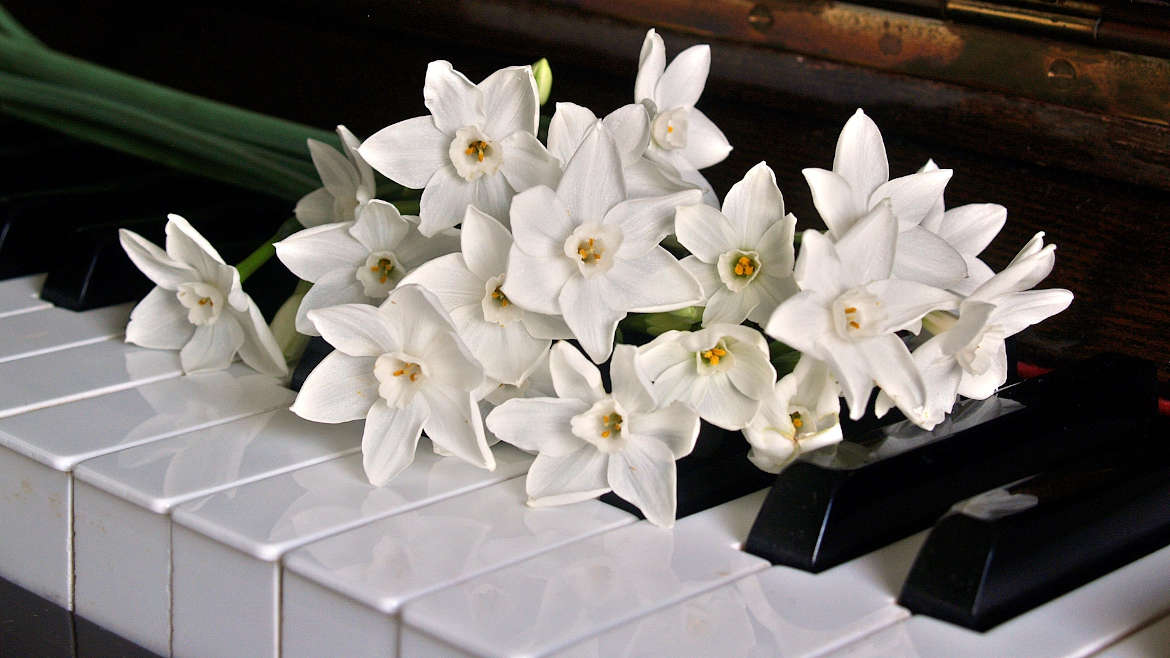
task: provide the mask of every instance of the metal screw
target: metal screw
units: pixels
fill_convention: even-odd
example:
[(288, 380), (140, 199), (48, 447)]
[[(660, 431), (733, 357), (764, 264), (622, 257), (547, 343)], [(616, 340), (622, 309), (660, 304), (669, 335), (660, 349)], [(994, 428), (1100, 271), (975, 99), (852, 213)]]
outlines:
[(1077, 74), (1075, 69), (1071, 63), (1066, 59), (1054, 59), (1050, 64), (1046, 75), (1051, 78), (1066, 80), (1075, 79)]
[(773, 25), (774, 19), (769, 8), (761, 4), (756, 4), (749, 13), (748, 17), (748, 21), (752, 28), (760, 32), (766, 32)]

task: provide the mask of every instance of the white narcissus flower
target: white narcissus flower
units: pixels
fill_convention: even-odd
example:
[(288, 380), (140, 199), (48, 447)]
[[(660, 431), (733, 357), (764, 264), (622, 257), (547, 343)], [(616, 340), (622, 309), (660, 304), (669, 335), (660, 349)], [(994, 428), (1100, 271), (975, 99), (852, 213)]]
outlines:
[(501, 223), (470, 205), (462, 221), (461, 236), (462, 252), (445, 255), (420, 266), (402, 280), (402, 285), (418, 284), (431, 291), (450, 314), (461, 337), (483, 365), (486, 376), (502, 384), (518, 386), (527, 378), (550, 347), (551, 339), (572, 337), (562, 318), (527, 311), (512, 303), (500, 289), (505, 281), (508, 253), (512, 245), (512, 236)]
[(770, 396), (765, 398), (757, 416), (742, 430), (751, 447), (748, 457), (759, 469), (772, 473), (778, 473), (796, 460), (800, 455), (840, 442), (843, 437), (838, 415), (840, 388), (824, 363), (803, 354), (794, 370), (777, 382)]
[(636, 347), (617, 345), (610, 367), (613, 394), (605, 394), (598, 369), (567, 343), (559, 342), (553, 346), (549, 364), (558, 398), (511, 399), (492, 411), (487, 420), (488, 428), (503, 440), (538, 454), (529, 471), (526, 483), (530, 506), (562, 505), (596, 497), (611, 490), (639, 508), (649, 521), (664, 528), (673, 526), (676, 508), (676, 460), (692, 452), (700, 426), (698, 415), (683, 403), (662, 404), (658, 403), (636, 361)]
[(313, 162), (324, 185), (301, 198), (294, 208), (295, 216), (306, 228), (328, 223), (354, 220), (357, 209), (372, 199), (376, 193), (376, 185), (372, 168), (358, 153), (359, 141), (345, 126), (339, 125), (336, 129), (342, 144), (342, 153), (324, 143), (313, 139), (308, 139), (308, 145)]
[[(941, 422), (945, 414), (951, 411), (957, 395), (975, 399), (986, 399), (1007, 381), (1007, 364), (1005, 339), (1064, 310), (1072, 303), (1072, 292), (1062, 289), (1030, 290), (1050, 273), (1055, 264), (1054, 245), (1044, 245), (1042, 231), (1032, 238), (1005, 269), (988, 280), (959, 304), (957, 319), (949, 313), (932, 313), (927, 324), (938, 333), (915, 350), (913, 358), (923, 376), (927, 389), (927, 407), (934, 422)], [(892, 401), (880, 395), (874, 408), (879, 417), (889, 409)]]
[[(1006, 222), (1007, 209), (1002, 205), (989, 203), (969, 204), (946, 210), (941, 196), (923, 220), (921, 226), (942, 238), (963, 256), (967, 267), (967, 277), (950, 287), (952, 291), (967, 296), (995, 274), (978, 256), (998, 234)], [(920, 171), (926, 172), (939, 170), (937, 166), (931, 159)]]
[(365, 418), (362, 443), (363, 465), (371, 485), (382, 486), (412, 463), (422, 430), (438, 448), (476, 466), (493, 470), (496, 463), (486, 441), (481, 417), (472, 392), (483, 383), (483, 370), (459, 338), (449, 317), (432, 294), (417, 286), (403, 286), (392, 291), (380, 308), (354, 303), (311, 311), (310, 318), (326, 340), (336, 348), (309, 374), (291, 410), (308, 421), (338, 423)]
[(741, 325), (715, 324), (696, 332), (668, 331), (638, 349), (640, 364), (653, 383), (654, 394), (663, 402), (679, 400), (695, 408), (703, 419), (725, 429), (738, 430), (747, 425), (758, 412), (762, 400), (771, 393), (776, 377), (775, 369), (770, 362), (766, 340), (757, 330)]
[(853, 419), (859, 419), (864, 412), (875, 381), (908, 417), (916, 423), (925, 423), (926, 386), (897, 330), (917, 329), (921, 318), (931, 310), (956, 308), (958, 296), (922, 283), (891, 278), (899, 232), (888, 201), (882, 203), (851, 228), (835, 243), (817, 231), (805, 230), (793, 277), (801, 291), (781, 304), (764, 328), (767, 333), (795, 349), (827, 363), (841, 385)]
[(180, 350), (180, 362), (185, 373), (227, 369), (237, 354), (250, 366), (260, 372), (276, 376), (286, 376), (287, 369), (281, 350), (254, 301), (243, 291), (238, 271), (225, 263), (214, 247), (183, 218), (168, 214), (165, 251), (126, 228), (119, 231), (121, 245), (134, 264), (157, 285), (132, 311), (126, 330), (126, 341), (150, 348)]
[(392, 204), (379, 200), (373, 200), (361, 207), (356, 221), (333, 223), (303, 230), (275, 244), (277, 256), (287, 268), (299, 277), (314, 284), (304, 296), (296, 315), (296, 330), (307, 335), (321, 335), (308, 319), (308, 311), (346, 303), (379, 304), (409, 271), (428, 260), (459, 250), (459, 232), (453, 229), (428, 238), (419, 233), (415, 218), (403, 217)]
[(693, 254), (681, 262), (700, 282), (706, 302), (703, 317), (703, 326), (719, 323), (739, 324), (747, 319), (762, 325), (782, 301), (798, 291), (792, 277), (794, 258), (793, 241), (796, 217), (785, 212), (783, 199), (771, 169), (763, 161), (748, 171), (744, 178), (733, 186), (724, 201), (722, 213), (707, 205), (684, 206), (678, 209), (675, 220), (678, 241)]
[(511, 221), (514, 238), (502, 291), (509, 300), (530, 311), (562, 317), (590, 357), (597, 363), (607, 360), (612, 352), (615, 328), (628, 312), (654, 312), (676, 310), (701, 301), (700, 285), (659, 242), (670, 232), (676, 206), (697, 204), (701, 195), (696, 189), (665, 196), (625, 201), (626, 191), (619, 155), (609, 132), (600, 122), (594, 126), (569, 163), (555, 191), (542, 185), (518, 194), (512, 204)]
[(685, 181), (697, 186), (713, 198), (710, 186), (698, 170), (711, 166), (725, 159), (732, 148), (723, 133), (707, 116), (694, 107), (703, 91), (710, 68), (710, 46), (697, 45), (681, 51), (667, 67), (664, 40), (651, 28), (643, 41), (635, 85), (635, 102), (645, 104), (650, 114), (651, 143), (647, 153), (650, 158), (676, 172)]
[(814, 168), (803, 169), (803, 173), (810, 187), (814, 204), (829, 230), (828, 236), (837, 241), (859, 220), (888, 198), (898, 224), (899, 234), (893, 272), (897, 277), (947, 289), (968, 275), (963, 257), (943, 239), (920, 226), (940, 198), (952, 174), (951, 170), (924, 171), (891, 180), (884, 142), (876, 124), (859, 109), (844, 126), (838, 139), (832, 171)]
[(377, 132), (361, 145), (360, 154), (380, 173), (409, 188), (422, 188), (420, 230), (428, 236), (459, 223), (468, 205), (474, 205), (492, 216), (506, 217), (513, 194), (539, 184), (555, 185), (560, 166), (536, 138), (539, 106), (537, 86), (529, 66), (499, 69), (476, 86), (444, 60), (429, 64), (423, 93), (424, 101), (431, 114), (402, 121)]

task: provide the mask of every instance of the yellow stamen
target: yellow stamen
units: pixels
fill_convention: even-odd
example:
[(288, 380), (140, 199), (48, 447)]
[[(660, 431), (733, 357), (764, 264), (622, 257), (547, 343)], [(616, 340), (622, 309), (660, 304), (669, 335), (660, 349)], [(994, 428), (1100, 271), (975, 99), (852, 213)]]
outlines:
[(798, 412), (793, 412), (790, 416), (793, 425), (796, 429), (800, 429), (804, 424)]
[(596, 245), (594, 238), (590, 238), (579, 243), (577, 253), (581, 260), (587, 263), (592, 262), (597, 263), (601, 258), (603, 250)]
[(416, 371), (412, 372), (409, 376), (410, 381), (412, 382), (416, 381), (418, 376), (418, 372)]
[(852, 314), (857, 312), (857, 308), (855, 307), (846, 307), (843, 311), (847, 314)]
[(603, 430), (600, 435), (604, 438), (609, 438), (610, 434), (612, 433), (608, 430)]
[(477, 159), (480, 163), (484, 161), (485, 153), (489, 147), (487, 143), (481, 140), (477, 140), (470, 143), (465, 151), (466, 155), (472, 155), (473, 153), (477, 155)]
[(393, 376), (398, 377), (396, 376), (401, 376), (405, 373), (405, 369), (400, 369), (393, 372)]
[(199, 299), (198, 304), (201, 305), (213, 305), (213, 303), (211, 299), (207, 297), (204, 297)]
[(757, 266), (754, 260), (750, 257), (745, 255), (740, 255), (733, 267), (733, 271), (736, 276), (745, 277), (750, 276), (754, 273)]
[(850, 321), (848, 323), (851, 328), (855, 329), (859, 329), (860, 327), (859, 323), (855, 322), (857, 321)]
[(722, 357), (726, 355), (726, 350), (719, 347), (714, 347), (711, 351), (715, 356)]
[(674, 129), (673, 126), (668, 126), (667, 128), (667, 132), (670, 133), (672, 133)]

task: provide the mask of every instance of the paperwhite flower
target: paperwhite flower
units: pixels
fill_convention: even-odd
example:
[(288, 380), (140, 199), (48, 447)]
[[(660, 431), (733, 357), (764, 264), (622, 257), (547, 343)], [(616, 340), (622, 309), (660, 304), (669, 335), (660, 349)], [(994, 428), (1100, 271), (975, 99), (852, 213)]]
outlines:
[(307, 335), (320, 335), (306, 316), (309, 311), (330, 306), (349, 303), (379, 304), (410, 270), (434, 258), (459, 249), (459, 232), (451, 229), (429, 238), (420, 235), (414, 218), (404, 218), (392, 204), (379, 200), (373, 200), (361, 207), (356, 221), (333, 223), (303, 230), (275, 244), (277, 255), (287, 268), (300, 278), (314, 283), (301, 302), (296, 318), (296, 330)]
[(362, 444), (364, 468), (371, 485), (383, 486), (412, 462), (422, 430), (441, 449), (479, 467), (493, 470), (496, 463), (486, 441), (481, 418), (472, 393), (483, 381), (483, 370), (459, 338), (449, 317), (430, 293), (417, 286), (405, 286), (394, 289), (379, 308), (355, 303), (311, 311), (310, 319), (328, 342), (336, 348), (309, 374), (291, 410), (302, 417), (315, 422), (337, 423), (366, 418)]
[(707, 300), (703, 315), (703, 326), (719, 323), (739, 324), (747, 319), (762, 325), (782, 301), (798, 291), (792, 278), (794, 258), (793, 241), (796, 217), (785, 213), (783, 198), (776, 184), (774, 172), (762, 161), (752, 168), (741, 181), (733, 186), (724, 201), (722, 213), (707, 205), (684, 206), (678, 209), (674, 223), (679, 242), (693, 254), (680, 262), (698, 279)]
[(757, 331), (743, 325), (715, 324), (696, 332), (667, 331), (638, 350), (641, 366), (652, 381), (655, 395), (664, 402), (679, 400), (695, 408), (702, 418), (715, 425), (731, 430), (741, 429), (749, 423), (758, 411), (762, 400), (771, 393), (776, 377), (775, 370), (770, 362), (766, 339)]
[(543, 506), (567, 504), (596, 497), (611, 490), (639, 508), (650, 522), (662, 527), (673, 526), (676, 507), (676, 479), (675, 460), (692, 452), (699, 430), (699, 415), (682, 403), (659, 406), (635, 360), (636, 348), (626, 345), (617, 346), (610, 366), (613, 394), (605, 394), (598, 369), (567, 343), (559, 342), (551, 348), (550, 367), (558, 398), (511, 399), (490, 413), (486, 422), (493, 433), (522, 449), (538, 453), (528, 473), (526, 485), (530, 505)]
[(132, 311), (126, 330), (126, 341), (150, 348), (180, 350), (180, 362), (185, 373), (226, 369), (238, 354), (250, 366), (258, 371), (275, 376), (286, 376), (287, 368), (280, 349), (255, 303), (242, 289), (238, 271), (225, 263), (215, 249), (183, 217), (168, 214), (165, 251), (126, 228), (119, 231), (121, 245), (132, 261), (156, 286)]
[(923, 419), (926, 389), (905, 345), (895, 332), (909, 328), (917, 329), (920, 319), (930, 310), (955, 308), (959, 299), (951, 293), (918, 282), (891, 278), (899, 232), (888, 201), (880, 204), (840, 237), (836, 244), (817, 231), (805, 230), (793, 277), (802, 291), (781, 304), (766, 325), (765, 332), (805, 354), (826, 362), (842, 387), (853, 419), (862, 417), (875, 381), (908, 417), (918, 423)]
[[(627, 198), (638, 198), (664, 195), (697, 187), (682, 180), (672, 168), (664, 168), (645, 156), (650, 144), (650, 120), (646, 107), (641, 104), (633, 104), (617, 108), (601, 121), (614, 137), (620, 158), (627, 187)], [(548, 148), (550, 153), (560, 161), (563, 167), (571, 158), (598, 120), (591, 110), (578, 105), (563, 102), (558, 104), (548, 129)], [(703, 201), (718, 204), (712, 191), (709, 195), (705, 192)]]
[(538, 184), (555, 185), (560, 167), (535, 137), (538, 125), (538, 91), (530, 67), (509, 67), (495, 72), (476, 86), (445, 61), (434, 61), (428, 66), (423, 96), (431, 115), (409, 119), (380, 130), (361, 145), (360, 153), (378, 172), (409, 188), (422, 188), (420, 231), (428, 236), (459, 223), (468, 205), (474, 205), (492, 216), (506, 217), (513, 194)]
[[(993, 276), (994, 272), (981, 260), (977, 257), (999, 233), (1006, 221), (1007, 209), (1000, 204), (969, 204), (946, 210), (942, 196), (938, 200), (922, 221), (921, 226), (942, 238), (962, 255), (967, 267), (967, 277), (950, 287), (956, 293), (968, 295)], [(939, 170), (937, 166), (931, 159), (920, 171), (926, 172)]]
[(518, 194), (512, 204), (511, 219), (514, 238), (502, 292), (513, 302), (528, 310), (549, 315), (561, 315), (590, 357), (599, 364), (610, 357), (616, 325), (629, 312), (660, 312), (693, 305), (702, 299), (698, 283), (659, 242), (671, 231), (671, 219), (677, 206), (696, 204), (701, 196), (696, 189), (660, 197), (626, 201), (626, 191), (619, 155), (607, 128), (597, 123), (568, 164), (555, 192), (542, 185)]
[(732, 147), (717, 126), (704, 114), (694, 107), (703, 91), (710, 68), (710, 47), (706, 45), (693, 46), (683, 51), (667, 67), (664, 40), (651, 28), (643, 41), (635, 85), (635, 102), (645, 104), (650, 114), (651, 142), (648, 152), (650, 158), (676, 171), (683, 180), (709, 192), (710, 186), (698, 170), (725, 160)]
[(765, 398), (756, 417), (742, 430), (751, 447), (748, 457), (759, 469), (777, 474), (803, 454), (840, 442), (843, 436), (838, 416), (840, 387), (833, 378), (826, 364), (803, 354), (792, 372), (778, 381), (769, 397)]
[[(951, 410), (957, 395), (978, 399), (986, 399), (1007, 381), (1007, 364), (1005, 339), (1067, 308), (1073, 299), (1072, 293), (1063, 289), (1029, 290), (1046, 277), (1055, 265), (1054, 245), (1044, 246), (1042, 231), (1033, 237), (1006, 268), (979, 287), (959, 305), (957, 321), (951, 314), (932, 313), (932, 325), (938, 333), (915, 350), (913, 358), (922, 374), (927, 390), (928, 417), (936, 424)], [(874, 410), (880, 417), (890, 406), (890, 399), (879, 396)]]
[(512, 236), (501, 223), (470, 205), (462, 221), (461, 237), (462, 253), (452, 253), (423, 264), (402, 280), (402, 284), (418, 284), (431, 291), (450, 314), (461, 337), (483, 365), (486, 376), (500, 383), (517, 386), (523, 382), (550, 347), (552, 338), (568, 338), (572, 334), (561, 318), (527, 311), (512, 303), (500, 289), (505, 280), (508, 253), (512, 245)]
[(371, 200), (377, 194), (373, 170), (357, 152), (360, 142), (345, 126), (339, 125), (336, 129), (342, 144), (342, 153), (324, 143), (313, 139), (308, 139), (308, 145), (312, 159), (324, 186), (302, 197), (295, 206), (294, 213), (303, 226), (312, 227), (327, 223), (354, 220), (357, 208)]
[(890, 180), (888, 162), (882, 136), (875, 123), (859, 109), (844, 126), (838, 139), (832, 172), (811, 167), (802, 171), (811, 189), (814, 204), (829, 230), (829, 237), (839, 240), (852, 226), (884, 200), (889, 199), (893, 214), (898, 221), (899, 234), (893, 271), (896, 276), (943, 288), (951, 287), (967, 275), (963, 257), (943, 239), (919, 225), (939, 200), (952, 173), (950, 169), (925, 171)]

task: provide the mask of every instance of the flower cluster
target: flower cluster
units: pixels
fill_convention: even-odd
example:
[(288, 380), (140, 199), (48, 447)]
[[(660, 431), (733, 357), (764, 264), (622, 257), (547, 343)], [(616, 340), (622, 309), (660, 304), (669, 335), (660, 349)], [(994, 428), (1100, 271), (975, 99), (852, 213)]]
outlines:
[[(689, 47), (668, 65), (662, 38), (651, 29), (642, 46), (632, 103), (603, 116), (573, 103), (556, 103), (545, 142), (537, 138), (542, 93), (530, 67), (507, 67), (474, 84), (443, 60), (429, 65), (422, 97), (429, 114), (395, 123), (362, 142), (340, 127), (342, 153), (315, 141), (309, 147), (324, 186), (300, 200), (295, 215), (306, 228), (274, 244), (279, 260), (310, 285), (294, 320), (299, 333), (321, 336), (336, 348), (308, 377), (291, 410), (310, 420), (333, 423), (365, 418), (362, 452), (369, 481), (380, 486), (409, 465), (424, 431), (437, 451), (491, 470), (494, 439), (536, 454), (526, 482), (530, 505), (557, 505), (612, 491), (639, 507), (651, 522), (668, 528), (676, 515), (676, 460), (692, 452), (702, 421), (744, 434), (757, 467), (776, 473), (805, 453), (839, 443), (842, 396), (853, 419), (863, 416), (877, 387), (875, 414), (897, 407), (911, 422), (928, 429), (942, 421), (960, 396), (985, 399), (1007, 380), (1004, 339), (1068, 307), (1069, 291), (1032, 289), (1053, 269), (1053, 248), (1038, 234), (1002, 272), (995, 273), (977, 257), (1003, 227), (1007, 211), (991, 203), (945, 209), (943, 192), (953, 173), (930, 162), (918, 172), (891, 179), (882, 134), (860, 109), (842, 128), (831, 170), (803, 170), (825, 230), (797, 230), (771, 168), (763, 161), (751, 168), (720, 203), (700, 171), (725, 159), (731, 147), (717, 126), (697, 108), (711, 62), (708, 46)], [(229, 266), (177, 218), (165, 253), (131, 234), (123, 236), (127, 251), (159, 286), (136, 310), (127, 337), (146, 346), (182, 348), (185, 369), (224, 367), (237, 351), (248, 364), (274, 372), (279, 352)], [(403, 215), (393, 204), (375, 198), (374, 170), (405, 188), (420, 189), (418, 216)], [(597, 365), (608, 364), (609, 393)]]

